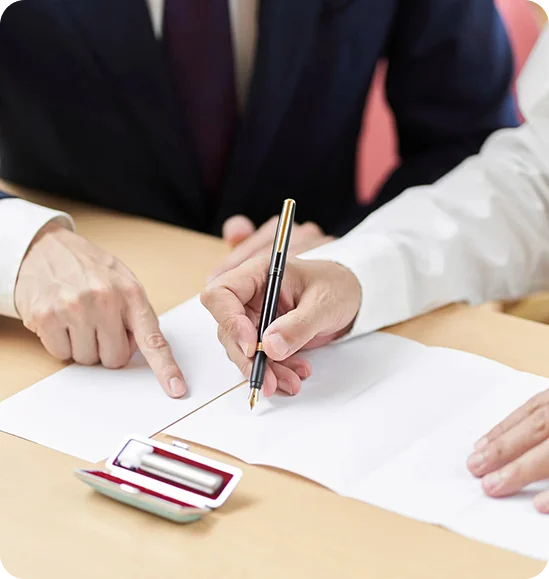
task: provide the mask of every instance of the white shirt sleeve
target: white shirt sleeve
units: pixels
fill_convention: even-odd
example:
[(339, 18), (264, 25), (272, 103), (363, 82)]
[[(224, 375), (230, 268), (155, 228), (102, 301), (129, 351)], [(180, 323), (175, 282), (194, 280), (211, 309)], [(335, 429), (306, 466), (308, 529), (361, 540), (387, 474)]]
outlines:
[(521, 128), (498, 131), (487, 141), (480, 154), (467, 160), (433, 186), (412, 188), (373, 214), (341, 240), (304, 254), (301, 258), (336, 261), (353, 271), (363, 287), (363, 302), (350, 337), (391, 325), (450, 303), (465, 301), (475, 304), (492, 299), (511, 299), (549, 288), (549, 77), (546, 73), (549, 62), (549, 32), (547, 30), (535, 51), (519, 84), (521, 107), (527, 121)]
[(21, 264), (30, 245), (37, 234), (44, 226), (54, 220), (58, 220), (63, 225), (68, 228), (74, 228), (74, 223), (71, 217), (65, 213), (56, 211), (16, 198), (0, 199), (0, 315), (15, 317), (19, 317), (15, 305), (14, 295), (18, 275)]

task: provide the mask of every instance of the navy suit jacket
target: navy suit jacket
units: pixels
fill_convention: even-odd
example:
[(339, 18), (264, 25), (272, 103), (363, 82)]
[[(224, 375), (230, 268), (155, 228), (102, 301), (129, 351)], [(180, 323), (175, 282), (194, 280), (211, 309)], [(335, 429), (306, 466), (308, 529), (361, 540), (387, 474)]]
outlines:
[(0, 24), (0, 153), (2, 177), (13, 182), (100, 205), (218, 234), (225, 218), (238, 212), (248, 215), (258, 224), (279, 212), (284, 197), (297, 199), (298, 221), (315, 220), (329, 232), (340, 233), (361, 211), (356, 203), (355, 158), (364, 105), (377, 61), (383, 56), (389, 60), (387, 95), (396, 117), (402, 163), (381, 191), (380, 204), (390, 199), (409, 186), (433, 182), (466, 157), (477, 152), (486, 137), (496, 129), (517, 124), (515, 105), (509, 90), (513, 66), (508, 40), (492, 0), (262, 0), (260, 4), (259, 41), (248, 106), (241, 120), (230, 165), (215, 210), (209, 210), (200, 180), (186, 123), (180, 112), (159, 42), (155, 40), (145, 0), (23, 0), (8, 7)]

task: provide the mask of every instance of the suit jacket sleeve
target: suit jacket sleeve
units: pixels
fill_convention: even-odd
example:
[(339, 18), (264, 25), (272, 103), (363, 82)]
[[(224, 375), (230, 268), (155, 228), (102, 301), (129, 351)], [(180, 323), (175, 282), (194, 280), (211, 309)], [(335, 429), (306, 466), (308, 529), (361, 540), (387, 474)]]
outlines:
[(57, 220), (66, 227), (73, 228), (74, 224), (71, 217), (64, 213), (40, 206), (12, 196), (0, 190), (0, 315), (18, 317), (15, 305), (15, 288), (21, 264), (34, 238), (45, 225), (53, 220)]
[(549, 60), (549, 29), (536, 49), (519, 82), (520, 103), (527, 121), (521, 128), (501, 130), (488, 139), (480, 154), (467, 160), (434, 185), (411, 189), (374, 213), (344, 238), (305, 254), (305, 258), (336, 261), (352, 270), (363, 286), (363, 301), (352, 335), (373, 331), (453, 302), (466, 301), (475, 304), (492, 299), (512, 299), (549, 288), (549, 78), (546, 73)]
[(487, 137), (497, 129), (518, 125), (516, 105), (510, 89), (513, 75), (513, 58), (505, 28), (492, 0), (401, 0), (399, 12), (388, 51), (389, 65), (386, 86), (387, 98), (394, 113), (398, 134), (401, 165), (389, 179), (380, 192), (380, 203), (388, 201), (408, 187), (433, 183), (469, 156), (477, 153)]

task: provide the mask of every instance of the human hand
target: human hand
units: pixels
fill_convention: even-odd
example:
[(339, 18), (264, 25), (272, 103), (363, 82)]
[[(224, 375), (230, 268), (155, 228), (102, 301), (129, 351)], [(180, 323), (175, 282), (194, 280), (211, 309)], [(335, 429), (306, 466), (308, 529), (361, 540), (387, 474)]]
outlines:
[(83, 238), (53, 222), (47, 226), (37, 235), (21, 266), (15, 292), (16, 307), (25, 326), (38, 336), (49, 353), (61, 360), (71, 360), (88, 366), (100, 362), (108, 368), (119, 368), (126, 365), (138, 347), (166, 392), (174, 398), (182, 397), (187, 392), (183, 376), (160, 329), (158, 320), (143, 288), (129, 269), (115, 258)]
[[(536, 396), (495, 427), (475, 445), (475, 451), (468, 461), (468, 467), (472, 474), (482, 479), (482, 486), (487, 495), (494, 497), (503, 497), (512, 495), (518, 492), (529, 484), (549, 478), (549, 389)], [(549, 514), (549, 490), (536, 495), (534, 505), (539, 512)]]
[[(272, 246), (276, 231), (278, 220), (278, 216), (273, 217), (258, 229), (246, 216), (237, 215), (228, 219), (223, 226), (223, 238), (233, 250), (220, 266), (215, 269), (210, 278), (211, 280), (225, 272), (235, 268), (252, 257), (270, 255), (272, 251)], [(293, 225), (289, 255), (294, 256), (329, 242), (335, 238), (326, 235), (318, 225), (312, 222), (307, 222), (301, 225), (296, 223)]]
[[(334, 262), (312, 261), (288, 258), (279, 302), (278, 317), (269, 327), (264, 334), (262, 342), (265, 352), (270, 360), (265, 377), (263, 392), (266, 397), (271, 396), (278, 389), (293, 395), (299, 392), (302, 381), (311, 375), (310, 363), (297, 355), (300, 350), (316, 348), (342, 336), (349, 330), (358, 312), (361, 301), (361, 288), (357, 279), (350, 270)], [(201, 297), (202, 303), (211, 313), (218, 323), (218, 336), (229, 357), (239, 368), (246, 377), (250, 377), (257, 341), (257, 328), (261, 312), (266, 285), (269, 263), (269, 257), (259, 257), (247, 261), (239, 267), (221, 275), (208, 285)]]

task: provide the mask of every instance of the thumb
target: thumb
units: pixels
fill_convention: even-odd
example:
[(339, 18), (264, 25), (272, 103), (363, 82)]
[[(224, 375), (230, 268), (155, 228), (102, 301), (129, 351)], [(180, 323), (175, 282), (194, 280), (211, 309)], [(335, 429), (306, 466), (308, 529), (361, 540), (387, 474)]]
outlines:
[(296, 309), (291, 311), (275, 320), (264, 333), (262, 342), (266, 355), (274, 361), (283, 361), (304, 347), (320, 333), (325, 333), (331, 331), (331, 325), (325, 308), (320, 306), (319, 302), (311, 296), (304, 295)]
[(223, 238), (233, 249), (243, 241), (252, 235), (256, 230), (256, 228), (252, 221), (247, 217), (242, 215), (235, 215), (225, 221), (222, 230), (222, 234)]

